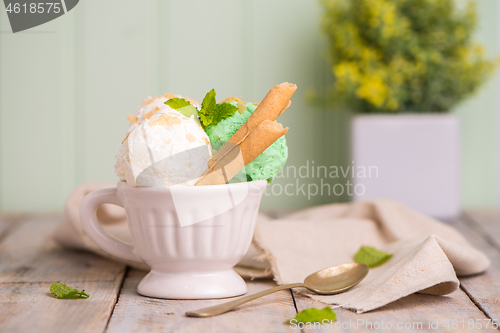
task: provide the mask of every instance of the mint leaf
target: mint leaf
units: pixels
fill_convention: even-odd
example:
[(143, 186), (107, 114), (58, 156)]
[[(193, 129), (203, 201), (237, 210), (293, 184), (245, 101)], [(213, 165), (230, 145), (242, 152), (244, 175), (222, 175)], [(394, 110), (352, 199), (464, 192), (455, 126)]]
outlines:
[(357, 252), (354, 256), (354, 261), (358, 263), (362, 263), (367, 265), (371, 268), (373, 268), (381, 265), (391, 258), (394, 255), (381, 251), (369, 246), (362, 246)]
[(182, 98), (172, 98), (168, 100), (163, 103), (165, 104), (176, 110), (188, 118), (194, 115), (196, 120), (198, 120), (198, 110), (193, 106), (192, 106), (190, 102)]
[(172, 98), (168, 100), (163, 103), (165, 104), (176, 110), (191, 105), (190, 102), (189, 102), (182, 98)]
[(202, 102), (201, 106), (201, 110), (199, 111), (199, 115), (201, 122), (203, 126), (207, 126), (211, 124), (213, 120), (213, 112), (216, 106), (216, 98), (215, 100), (216, 93), (214, 89), (213, 89), (207, 93)]
[(213, 116), (212, 123), (216, 124), (223, 120), (224, 119), (232, 115), (237, 111), (238, 111), (238, 107), (233, 105), (229, 103), (224, 103), (220, 104), (217, 104), (213, 112)]
[(56, 297), (60, 299), (63, 298), (88, 298), (90, 295), (84, 292), (84, 290), (80, 291), (76, 289), (74, 289), (70, 287), (65, 284), (59, 283), (53, 283), (50, 287), (50, 293), (54, 295)]
[(332, 308), (328, 306), (320, 310), (316, 308), (310, 308), (303, 310), (297, 314), (295, 318), (290, 319), (286, 322), (289, 324), (292, 323), (296, 324), (301, 323), (323, 323), (323, 320), (336, 321), (336, 313), (332, 309)]
[(215, 109), (216, 103), (216, 98), (215, 100), (216, 93), (214, 89), (213, 89), (207, 93), (203, 100), (201, 105), (201, 109), (199, 113), (201, 122), (205, 126), (210, 125), (208, 124), (212, 123), (213, 117), (213, 110)]
[(204, 113), (208, 113), (212, 112), (216, 105), (216, 98), (215, 100), (216, 93), (214, 89), (213, 89), (207, 93), (202, 102), (201, 106), (201, 110), (204, 110)]
[(197, 113), (203, 126), (205, 127), (211, 124), (216, 124), (231, 115), (238, 111), (238, 107), (229, 103), (216, 104), (216, 93), (214, 89), (213, 89), (207, 93), (203, 100), (201, 106), (201, 110)]
[(185, 116), (189, 118), (193, 115), (195, 116), (195, 120), (198, 120), (198, 111), (195, 106), (190, 105), (178, 109), (176, 110)]

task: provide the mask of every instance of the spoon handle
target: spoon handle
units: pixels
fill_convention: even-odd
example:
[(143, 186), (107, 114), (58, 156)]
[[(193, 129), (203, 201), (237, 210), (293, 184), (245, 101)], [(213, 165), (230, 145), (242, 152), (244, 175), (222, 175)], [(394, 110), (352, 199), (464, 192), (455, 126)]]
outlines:
[(284, 289), (287, 289), (297, 287), (302, 287), (305, 285), (302, 283), (292, 283), (294, 284), (289, 284), (277, 286), (254, 294), (243, 297), (227, 302), (210, 307), (192, 311), (186, 312), (186, 316), (199, 317), (208, 317), (218, 315), (226, 312), (238, 306), (256, 299)]

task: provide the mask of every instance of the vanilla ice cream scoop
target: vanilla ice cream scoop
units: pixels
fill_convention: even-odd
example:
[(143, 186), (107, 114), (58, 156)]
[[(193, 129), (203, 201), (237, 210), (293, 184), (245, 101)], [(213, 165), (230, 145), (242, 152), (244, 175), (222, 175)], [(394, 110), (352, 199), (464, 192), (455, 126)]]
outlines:
[(136, 123), (130, 130), (116, 158), (115, 171), (121, 180), (132, 186), (149, 187), (147, 186), (195, 185), (198, 179), (208, 171), (211, 158), (211, 151), (209, 138), (198, 122), (192, 117), (187, 117), (177, 111), (166, 107), (146, 118), (142, 117), (142, 121)]

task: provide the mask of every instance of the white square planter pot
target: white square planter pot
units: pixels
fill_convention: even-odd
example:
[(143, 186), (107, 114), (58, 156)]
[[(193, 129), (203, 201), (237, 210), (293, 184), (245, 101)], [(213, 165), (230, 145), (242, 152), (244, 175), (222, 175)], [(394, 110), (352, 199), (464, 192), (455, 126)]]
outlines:
[(455, 217), (460, 213), (459, 192), (459, 120), (453, 115), (430, 114), (432, 115), (366, 115), (354, 117), (352, 123), (352, 157), (354, 168), (353, 180), (354, 184), (353, 199), (357, 201), (375, 198), (386, 198), (395, 200), (419, 211), (437, 218), (447, 219)]

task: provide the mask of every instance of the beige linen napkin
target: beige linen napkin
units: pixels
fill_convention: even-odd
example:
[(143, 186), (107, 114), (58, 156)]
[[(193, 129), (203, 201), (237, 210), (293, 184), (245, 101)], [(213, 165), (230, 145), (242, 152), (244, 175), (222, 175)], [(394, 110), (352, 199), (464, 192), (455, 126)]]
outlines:
[[(254, 245), (235, 269), (244, 276), (253, 277), (268, 276), (271, 271), (278, 284), (300, 282), (309, 274), (323, 268), (353, 261), (353, 256), (361, 245), (369, 245), (394, 254), (392, 258), (380, 267), (372, 269), (364, 281), (346, 293), (330, 296), (316, 295), (302, 291), (315, 300), (361, 312), (373, 310), (415, 292), (438, 295), (451, 293), (458, 288), (459, 282), (456, 275), (469, 275), (483, 272), (489, 265), (489, 260), (484, 254), (471, 246), (460, 233), (453, 228), (392, 201), (384, 200), (376, 200), (347, 204), (334, 204), (311, 208), (289, 215), (282, 219), (274, 220), (261, 214), (257, 223)], [(86, 249), (107, 257), (112, 257), (98, 248), (83, 232), (78, 217), (78, 206), (86, 194), (96, 189), (117, 186), (111, 183), (86, 183), (76, 188), (67, 199), (65, 207), (65, 219), (54, 234), (55, 239), (63, 245), (71, 248)], [(131, 242), (123, 210), (112, 205), (103, 205), (98, 211), (98, 217), (107, 232), (117, 238)], [(148, 269), (144, 263), (127, 262), (134, 267)]]
[(348, 204), (333, 204), (308, 209), (289, 215), (285, 218), (258, 224), (254, 240), (257, 246), (265, 253), (266, 257), (271, 263), (273, 275), (279, 284), (303, 281), (308, 274), (327, 267), (353, 261), (353, 256), (362, 245), (369, 245), (393, 254), (392, 258), (381, 266), (370, 270), (368, 276), (358, 285), (346, 293), (330, 296), (323, 296), (307, 293), (311, 298), (330, 304), (337, 304), (360, 313), (375, 309), (415, 292), (438, 295), (450, 294), (460, 286), (456, 275), (468, 275), (481, 273), (486, 270), (490, 263), (484, 254), (471, 246), (460, 233), (453, 228), (392, 201), (384, 200), (375, 200)]

